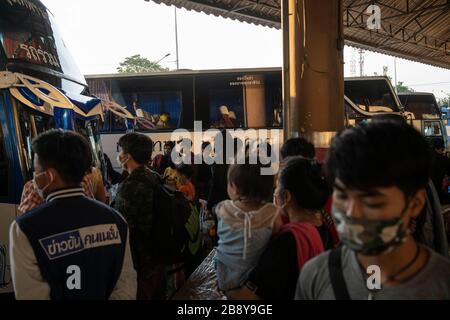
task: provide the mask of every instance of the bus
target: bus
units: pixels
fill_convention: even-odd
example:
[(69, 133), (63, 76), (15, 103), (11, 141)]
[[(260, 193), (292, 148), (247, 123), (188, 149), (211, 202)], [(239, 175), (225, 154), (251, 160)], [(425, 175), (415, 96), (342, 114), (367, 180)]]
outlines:
[[(101, 129), (101, 142), (104, 150), (115, 168), (120, 167), (116, 160), (118, 139), (126, 132), (131, 130), (148, 134), (154, 142), (154, 154), (162, 153), (164, 141), (174, 140), (180, 141), (173, 131), (181, 127), (192, 134), (188, 139), (195, 140), (197, 135), (201, 135), (198, 141), (212, 141), (215, 133), (212, 129), (234, 129), (233, 137), (246, 141), (246, 131), (253, 129), (261, 137), (272, 145), (278, 145), (282, 138), (282, 80), (280, 68), (262, 68), (260, 69), (239, 69), (194, 71), (190, 70), (134, 74), (86, 75), (86, 79), (92, 94), (105, 100), (113, 101), (122, 106), (133, 115), (133, 119), (125, 118), (113, 110), (106, 110), (105, 121)], [(195, 123), (199, 123), (202, 128), (194, 128)], [(181, 134), (178, 138), (186, 138)]]
[(83, 134), (90, 142), (94, 151), (93, 163), (100, 167), (102, 163), (102, 153), (99, 135), (99, 122), (102, 116), (102, 104), (100, 100), (90, 96), (86, 82), (66, 47), (54, 22), (54, 18), (44, 5), (38, 0), (0, 0), (0, 294), (7, 293), (10, 297), (12, 290), (8, 250), (9, 226), (19, 213), (17, 209), (20, 199), (24, 183), (32, 178), (33, 162), (31, 147), (31, 140), (42, 132), (54, 128), (61, 128), (67, 130), (74, 130)]
[[(448, 150), (448, 139), (446, 127), (433, 94), (417, 93), (402, 93), (396, 94), (389, 78), (382, 76), (372, 76), (370, 77), (354, 77), (345, 79), (345, 94), (354, 104), (360, 110), (382, 113), (385, 112), (393, 114), (397, 113), (402, 114), (409, 124), (413, 126), (424, 135), (427, 140), (437, 138), (442, 139)], [(346, 110), (347, 117), (352, 113)]]
[[(101, 130), (101, 140), (104, 151), (111, 160), (114, 168), (119, 168), (116, 158), (118, 152), (117, 142), (121, 135), (130, 130), (148, 134), (154, 142), (154, 154), (161, 153), (164, 142), (173, 139), (173, 131), (178, 128), (184, 128), (192, 133), (194, 121), (201, 121), (202, 140), (211, 140), (211, 136), (205, 136), (205, 130), (212, 128), (243, 129), (254, 129), (261, 133), (267, 133), (269, 142), (283, 141), (282, 73), (281, 68), (261, 68), (257, 69), (238, 69), (194, 71), (189, 70), (136, 74), (87, 75), (86, 78), (92, 94), (103, 99), (114, 101), (119, 105), (126, 106), (126, 110), (134, 116), (134, 121), (108, 109), (105, 115), (105, 121)], [(413, 114), (405, 111), (388, 77), (359, 77), (345, 79), (345, 93), (344, 97), (345, 113), (344, 126), (348, 127), (377, 116), (389, 114), (405, 118), (420, 131), (425, 132), (420, 121), (416, 121)], [(234, 136), (243, 139), (242, 133)], [(279, 139), (270, 139), (275, 135)]]
[(406, 110), (413, 113), (416, 119), (422, 120), (423, 129), (422, 130), (426, 137), (432, 138), (436, 137), (443, 138), (444, 144), (448, 150), (448, 140), (447, 118), (439, 107), (435, 97), (433, 93), (421, 92), (406, 92), (397, 94), (399, 97)]

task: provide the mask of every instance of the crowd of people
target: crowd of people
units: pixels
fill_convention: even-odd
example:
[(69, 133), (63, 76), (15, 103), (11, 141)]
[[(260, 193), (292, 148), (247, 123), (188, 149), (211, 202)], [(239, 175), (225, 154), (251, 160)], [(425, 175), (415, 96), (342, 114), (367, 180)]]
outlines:
[[(117, 160), (124, 172), (116, 193), (108, 202), (99, 170), (92, 167), (90, 144), (79, 134), (54, 130), (42, 134), (33, 141), (34, 163), (34, 178), (25, 184), (19, 209), (23, 214), (12, 223), (10, 230), (11, 269), (16, 299), (171, 299), (212, 248), (199, 242), (204, 213), (214, 218), (214, 232), (207, 233), (216, 252), (213, 261), (218, 290), (229, 299), (296, 299), (309, 300), (332, 299), (346, 300), (375, 299), (450, 299), (450, 266), (448, 242), (442, 212), (446, 199), (447, 178), (450, 174), (450, 160), (443, 158), (441, 145), (433, 141), (432, 148), (420, 133), (402, 121), (379, 119), (342, 131), (333, 140), (324, 164), (315, 159), (315, 146), (303, 138), (290, 138), (281, 147), (281, 166), (277, 176), (261, 175), (262, 163), (226, 164), (174, 164), (171, 157), (176, 142), (166, 142), (163, 154), (152, 157), (153, 143), (148, 136), (130, 132), (120, 138)], [(187, 228), (189, 253), (176, 258), (161, 254), (162, 250), (174, 250), (169, 242), (176, 238), (164, 238), (162, 222), (174, 224), (172, 231)], [(379, 278), (371, 288), (367, 285), (373, 265), (379, 268)], [(73, 278), (67, 267), (79, 267), (79, 279)], [(240, 149), (240, 140), (234, 140), (235, 151)], [(209, 149), (209, 143), (202, 144), (202, 153)], [(233, 157), (223, 150), (224, 158)], [(182, 220), (181, 229), (174, 220)], [(245, 158), (250, 150), (245, 146)]]

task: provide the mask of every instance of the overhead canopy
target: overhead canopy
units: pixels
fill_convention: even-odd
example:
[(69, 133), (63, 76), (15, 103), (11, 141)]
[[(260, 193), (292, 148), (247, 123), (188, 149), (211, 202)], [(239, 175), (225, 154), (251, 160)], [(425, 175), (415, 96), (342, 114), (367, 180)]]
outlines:
[[(450, 0), (343, 0), (344, 33), (346, 44), (352, 46), (399, 57), (440, 67), (450, 69)], [(281, 0), (153, 0), (154, 2), (174, 5), (178, 7), (259, 25), (281, 29)], [(381, 9), (381, 30), (371, 30), (366, 27), (370, 14), (366, 12), (368, 7), (373, 4), (378, 5)]]

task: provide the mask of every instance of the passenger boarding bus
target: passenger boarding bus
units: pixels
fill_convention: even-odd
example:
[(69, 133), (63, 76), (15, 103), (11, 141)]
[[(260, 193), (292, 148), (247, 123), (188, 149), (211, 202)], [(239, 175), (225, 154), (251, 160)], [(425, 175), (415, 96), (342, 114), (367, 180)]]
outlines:
[(55, 25), (53, 17), (41, 2), (36, 0), (0, 0), (0, 294), (12, 292), (8, 251), (8, 230), (11, 223), (19, 213), (17, 209), (24, 183), (32, 178), (33, 164), (31, 145), (32, 139), (41, 133), (52, 128), (59, 128), (78, 131), (88, 138), (95, 153), (93, 163), (100, 166), (102, 155), (98, 131), (98, 125), (102, 112), (100, 100), (87, 96), (88, 90), (85, 80), (73, 60)]
[[(282, 138), (282, 91), (281, 68), (267, 68), (265, 69), (241, 69), (194, 71), (190, 70), (141, 74), (88, 75), (86, 78), (92, 94), (103, 99), (113, 101), (123, 106), (136, 118), (132, 120), (127, 119), (113, 110), (108, 110), (105, 115), (105, 121), (101, 130), (101, 140), (104, 152), (109, 156), (115, 169), (120, 166), (116, 161), (118, 139), (126, 132), (131, 130), (148, 134), (154, 142), (154, 154), (162, 153), (164, 141), (173, 140), (177, 141), (186, 136), (174, 134), (174, 130), (184, 128), (192, 134), (190, 139), (194, 140), (197, 135), (191, 133), (196, 132), (202, 136), (196, 141), (212, 141), (215, 133), (207, 129), (234, 129), (232, 135), (244, 141), (249, 130), (254, 129), (260, 139), (278, 145)], [(194, 128), (194, 121), (201, 124), (201, 128)]]

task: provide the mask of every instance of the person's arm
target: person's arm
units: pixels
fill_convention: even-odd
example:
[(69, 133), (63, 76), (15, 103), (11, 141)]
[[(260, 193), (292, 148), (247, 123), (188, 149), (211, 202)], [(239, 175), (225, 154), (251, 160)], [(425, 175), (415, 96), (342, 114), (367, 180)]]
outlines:
[(113, 291), (110, 296), (109, 300), (135, 300), (137, 291), (137, 277), (136, 272), (134, 269), (131, 254), (129, 240), (129, 231), (127, 235), (126, 245), (123, 264), (121, 273), (119, 278)]
[(96, 200), (101, 201), (99, 202), (107, 203), (107, 198), (104, 184), (102, 179), (101, 176), (97, 184), (97, 188), (95, 196)]
[(9, 237), (10, 245), (9, 249), (10, 251), (11, 273), (16, 300), (50, 300), (50, 288), (47, 282), (43, 279), (33, 250), (26, 235), (22, 231), (16, 221), (13, 221), (10, 227)]
[(30, 211), (40, 205), (44, 202), (44, 199), (38, 195), (34, 188), (32, 181), (33, 180), (30, 180), (24, 185), (21, 197), (21, 201), (18, 208), (19, 214), (20, 215)]

